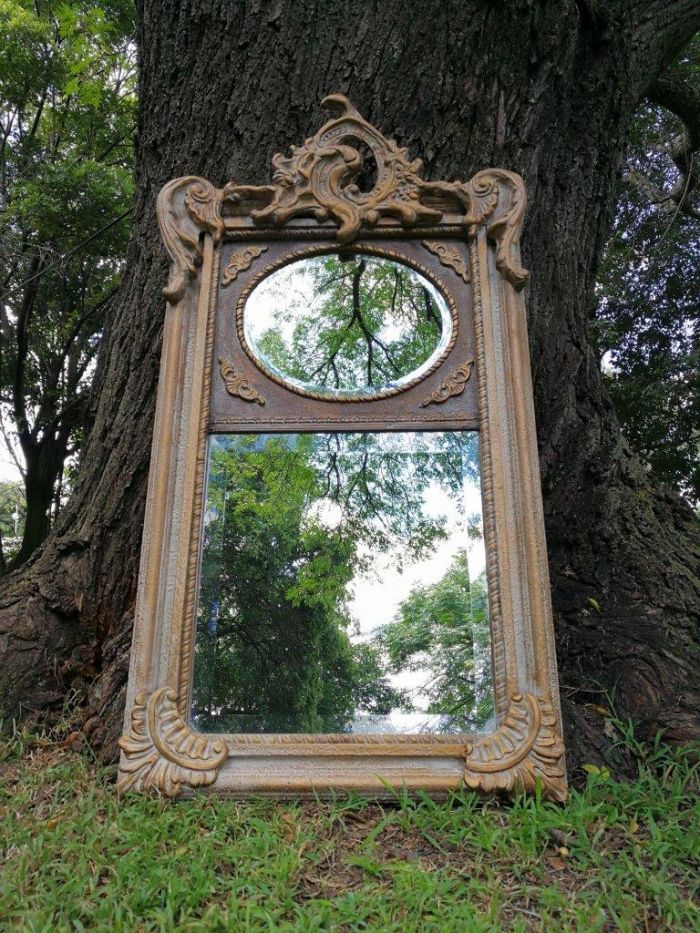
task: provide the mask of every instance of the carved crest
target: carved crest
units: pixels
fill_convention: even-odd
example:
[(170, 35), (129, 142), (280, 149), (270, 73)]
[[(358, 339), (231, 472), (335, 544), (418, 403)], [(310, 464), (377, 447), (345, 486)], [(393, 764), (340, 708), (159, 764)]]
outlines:
[[(421, 178), (422, 160), (408, 160), (407, 150), (399, 147), (365, 120), (344, 96), (336, 94), (325, 98), (322, 105), (338, 114), (300, 147), (293, 146), (291, 156), (278, 154), (273, 157), (274, 194), (270, 205), (251, 213), (254, 222), (280, 226), (296, 216), (312, 216), (321, 223), (331, 217), (338, 225), (337, 239), (342, 245), (355, 239), (363, 226), (372, 227), (383, 217), (392, 218), (407, 226), (439, 222), (446, 202), (466, 214), (472, 205), (462, 186), (441, 182), (426, 182)], [(368, 146), (376, 160), (377, 172), (376, 183), (369, 192), (362, 192), (355, 182), (365, 164), (357, 143)], [(237, 186), (229, 184), (224, 190), (224, 198), (236, 193)], [(429, 204), (431, 197), (439, 203), (435, 207)]]
[[(171, 181), (159, 194), (157, 209), (162, 234), (171, 262), (170, 279), (164, 293), (169, 302), (179, 301), (201, 261), (200, 231), (207, 231), (217, 243), (228, 229), (250, 232), (251, 228), (280, 228), (298, 218), (311, 217), (319, 224), (334, 224), (339, 244), (350, 244), (360, 234), (379, 226), (389, 232), (399, 227), (420, 229), (445, 223), (463, 228), (467, 237), (472, 237), (483, 223), (496, 245), (496, 267), (518, 289), (527, 283), (527, 273), (517, 261), (517, 247), (525, 204), (524, 185), (518, 175), (497, 168), (479, 172), (468, 183), (423, 180), (421, 159), (410, 160), (406, 151), (365, 120), (343, 94), (326, 96), (322, 104), (335, 115), (318, 132), (286, 156), (279, 153), (273, 157), (273, 184), (261, 186), (242, 185), (231, 180), (220, 190), (204, 179), (191, 176)], [(364, 165), (363, 148), (370, 150), (376, 164), (376, 180), (370, 191), (362, 191), (357, 182)], [(469, 271), (431, 241), (428, 247), (465, 279)]]
[(136, 698), (132, 713), (131, 731), (118, 740), (127, 760), (122, 762), (118, 783), (119, 791), (154, 789), (170, 797), (179, 796), (183, 783), (193, 787), (209, 785), (215, 781), (219, 769), (228, 756), (227, 745), (221, 740), (211, 741), (192, 733), (178, 710), (176, 690), (164, 686), (149, 695), (141, 692)]
[(555, 799), (565, 799), (565, 775), (563, 742), (557, 731), (557, 720), (551, 701), (529, 694), (514, 694), (507, 714), (498, 730), (466, 748), (464, 782), (467, 787), (488, 792), (522, 790), (533, 791), (539, 777)]

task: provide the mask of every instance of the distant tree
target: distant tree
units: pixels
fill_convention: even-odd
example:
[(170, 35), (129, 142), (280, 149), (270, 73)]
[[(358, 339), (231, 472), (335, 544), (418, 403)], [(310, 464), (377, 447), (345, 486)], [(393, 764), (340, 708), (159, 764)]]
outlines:
[(21, 541), (26, 507), (22, 482), (2, 481), (0, 485), (0, 574), (4, 571), (7, 561), (18, 551)]
[(417, 688), (428, 700), (427, 711), (432, 714), (442, 714), (450, 731), (469, 731), (484, 725), (494, 711), (492, 684), (491, 642), (485, 579), (483, 574), (475, 578), (471, 574), (466, 556), (458, 556), (441, 579), (435, 584), (416, 587), (400, 605), (395, 619), (377, 632), (376, 639), (388, 658), (388, 669), (395, 674), (404, 671), (421, 672), (422, 681)]
[(132, 169), (135, 104), (135, 63), (133, 11), (128, 0), (115, 0), (108, 5), (94, 0), (70, 0), (60, 3), (34, 3), (27, 0), (0, 0), (0, 411), (3, 437), (13, 457), (17, 446), (22, 455), (15, 458), (25, 484), (26, 510), (21, 547), (8, 563), (9, 570), (24, 562), (45, 537), (64, 497), (63, 480), (66, 461), (79, 447), (88, 417), (88, 396), (105, 310), (122, 273), (133, 189)]

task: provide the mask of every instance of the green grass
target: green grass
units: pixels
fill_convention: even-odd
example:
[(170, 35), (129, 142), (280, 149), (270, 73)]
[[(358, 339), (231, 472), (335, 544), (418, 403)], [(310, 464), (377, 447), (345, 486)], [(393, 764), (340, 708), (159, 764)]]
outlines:
[(519, 798), (512, 806), (461, 793), (446, 803), (398, 798), (394, 804), (381, 806), (349, 797), (326, 803), (235, 802), (208, 798), (175, 802), (132, 795), (119, 802), (109, 772), (97, 768), (85, 757), (42, 740), (15, 739), (0, 745), (0, 929), (16, 931), (111, 930), (167, 931), (326, 930), (434, 931), (569, 930), (700, 930), (697, 880), (700, 875), (700, 818), (697, 769), (689, 751), (652, 750), (635, 783), (618, 784), (602, 773), (589, 774), (586, 789), (573, 792), (567, 806), (553, 805), (536, 798)]

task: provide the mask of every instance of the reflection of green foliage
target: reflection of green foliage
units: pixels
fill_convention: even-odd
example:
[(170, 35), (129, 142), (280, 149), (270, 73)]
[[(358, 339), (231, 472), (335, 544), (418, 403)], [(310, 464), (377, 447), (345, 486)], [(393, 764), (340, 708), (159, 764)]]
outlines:
[(428, 712), (446, 716), (444, 731), (468, 731), (483, 725), (494, 711), (491, 683), (490, 633), (484, 575), (471, 581), (466, 556), (456, 558), (443, 578), (435, 584), (416, 588), (400, 606), (396, 618), (377, 633), (376, 640), (386, 653), (391, 671), (423, 671), (428, 673), (420, 689), (430, 700)]
[(345, 590), (357, 563), (356, 542), (342, 526), (333, 531), (308, 517), (308, 508), (320, 495), (319, 476), (309, 463), (313, 436), (295, 437), (292, 450), (282, 435), (262, 440), (250, 435), (212, 448), (199, 611), (193, 707), (199, 727), (251, 731), (339, 731), (357, 707), (385, 714), (401, 700), (382, 677), (376, 649), (371, 646), (352, 646), (347, 631), (350, 622), (345, 605)]
[[(426, 281), (409, 267), (383, 259), (360, 254), (344, 261), (334, 254), (304, 260), (279, 272), (279, 284), (276, 290), (273, 276), (267, 287), (277, 303), (274, 313), (275, 326), (264, 332), (256, 341), (261, 353), (280, 371), (303, 382), (331, 389), (353, 390), (386, 385), (414, 371), (430, 356), (440, 340), (443, 322), (437, 300), (443, 301)], [(288, 339), (279, 325), (291, 319), (296, 322)], [(302, 295), (295, 294), (293, 271), (298, 269), (296, 282), (302, 285)]]
[[(478, 472), (478, 438), (474, 433), (391, 433), (219, 435), (211, 441), (196, 646), (193, 711), (198, 727), (218, 731), (344, 731), (357, 713), (386, 715), (394, 709), (411, 709), (408, 697), (390, 686), (382, 644), (351, 642), (352, 621), (347, 605), (349, 585), (361, 573), (372, 573), (377, 556), (389, 550), (395, 563), (429, 556), (436, 541), (447, 536), (448, 517), (439, 510), (426, 511), (426, 492), (433, 484), (460, 502), (464, 477)], [(488, 641), (484, 598), (479, 609), (473, 587), (469, 612), (456, 605), (455, 616), (477, 627), (480, 619)], [(431, 712), (443, 712), (455, 705), (454, 685), (439, 704), (431, 692)], [(473, 695), (468, 709), (454, 719), (453, 728), (461, 728), (462, 719), (472, 715)], [(455, 672), (455, 678), (469, 677), (476, 669), (473, 651), (468, 670)], [(392, 670), (413, 669), (391, 656)], [(461, 599), (469, 596), (468, 580)]]
[(343, 520), (348, 531), (368, 546), (380, 551), (398, 546), (411, 560), (428, 556), (436, 541), (446, 536), (447, 530), (441, 517), (427, 516), (423, 507), (423, 496), (432, 482), (456, 496), (460, 493), (464, 475), (478, 471), (477, 435), (464, 435), (451, 432), (424, 434), (325, 434), (312, 455), (312, 461), (323, 483), (323, 494), (342, 506)]

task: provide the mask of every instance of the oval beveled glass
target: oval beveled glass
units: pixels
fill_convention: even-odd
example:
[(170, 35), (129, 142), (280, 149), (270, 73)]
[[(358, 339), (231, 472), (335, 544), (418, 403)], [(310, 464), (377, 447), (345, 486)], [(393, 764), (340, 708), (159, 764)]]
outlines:
[(242, 307), (243, 345), (254, 362), (269, 376), (296, 392), (328, 400), (369, 399), (393, 395), (419, 382), (445, 358), (457, 334), (447, 301), (434, 284), (410, 266), (381, 256), (357, 253), (345, 259), (334, 253), (302, 258), (273, 271), (253, 288)]

